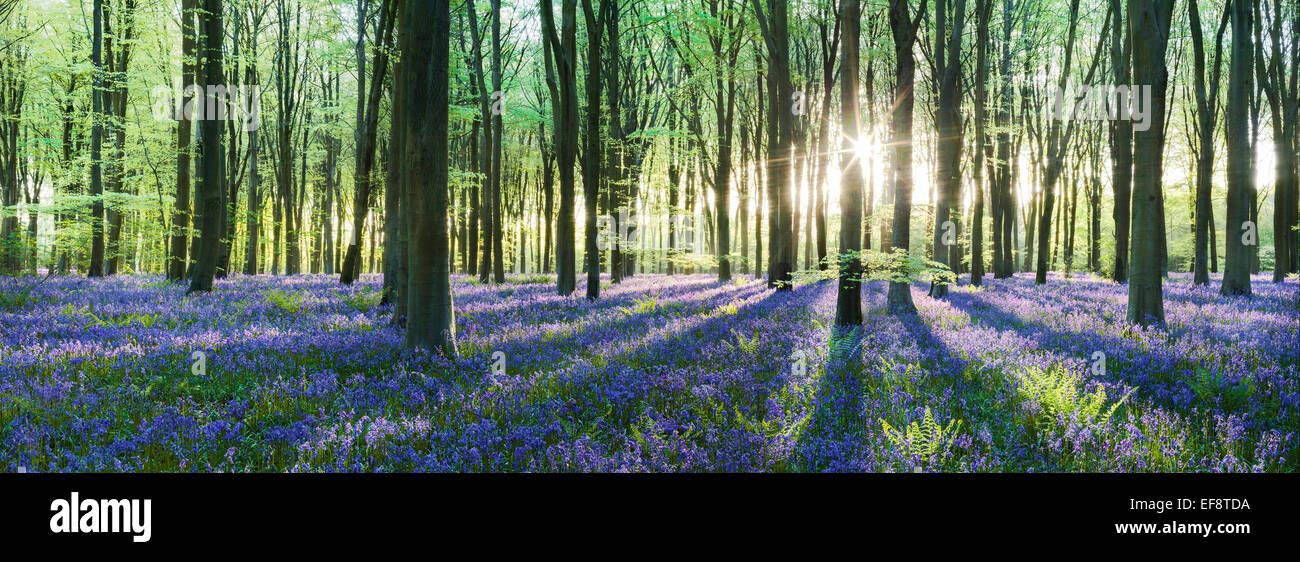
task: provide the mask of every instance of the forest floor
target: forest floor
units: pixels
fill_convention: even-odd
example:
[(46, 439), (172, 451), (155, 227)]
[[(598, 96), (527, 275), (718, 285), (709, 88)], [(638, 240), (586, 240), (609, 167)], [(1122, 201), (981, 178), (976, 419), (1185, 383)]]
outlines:
[(866, 325), (859, 334), (831, 339), (836, 283), (820, 282), (777, 294), (749, 277), (721, 284), (711, 275), (640, 275), (603, 288), (599, 301), (560, 297), (546, 276), (511, 276), (504, 286), (481, 285), (465, 275), (453, 277), (460, 357), (453, 360), (403, 349), (403, 333), (391, 327), (376, 275), (344, 288), (331, 275), (239, 276), (217, 282), (212, 294), (185, 296), (185, 288), (156, 277), (54, 278), (27, 291), (32, 282), (0, 279), (0, 419), (0, 469), (8, 471), (1158, 471), (1297, 471), (1300, 467), (1300, 286), (1253, 278), (1254, 298), (1219, 298), (1217, 281), (1197, 289), (1180, 273), (1165, 284), (1167, 330), (1141, 330), (1125, 323), (1126, 288), (1091, 276), (1050, 277), (1047, 286), (1034, 287), (1031, 274), (954, 287), (946, 302), (928, 298), (923, 284), (912, 287), (919, 314), (902, 318), (885, 314), (883, 284), (864, 286)]

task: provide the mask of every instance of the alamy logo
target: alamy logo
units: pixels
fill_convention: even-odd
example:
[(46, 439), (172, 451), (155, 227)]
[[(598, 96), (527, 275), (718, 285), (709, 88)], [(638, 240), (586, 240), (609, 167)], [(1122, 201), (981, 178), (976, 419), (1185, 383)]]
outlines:
[(56, 533), (133, 533), (132, 542), (148, 542), (151, 537), (151, 500), (126, 499), (114, 500), (79, 499), (79, 492), (71, 492), (70, 499), (56, 499), (51, 503), (50, 510), (54, 513), (50, 520), (50, 531)]
[(156, 120), (223, 121), (236, 120), (240, 122), (244, 131), (253, 131), (259, 129), (260, 89), (255, 85), (234, 86), (220, 85), (191, 85), (182, 87), (181, 81), (177, 81), (171, 86), (161, 85), (152, 89), (153, 115)]
[(1152, 86), (1148, 85), (1118, 86), (1096, 85), (1097, 86), (1082, 85), (1068, 88), (1051, 87), (1050, 92), (1052, 103), (1047, 107), (1050, 119), (1065, 121), (1073, 120), (1092, 121), (1133, 121), (1133, 131), (1141, 132), (1148, 130), (1151, 125)]
[(189, 356), (192, 361), (191, 368), (191, 373), (197, 377), (206, 377), (206, 354), (202, 351), (196, 350)]
[(671, 249), (682, 251), (692, 251), (694, 246), (694, 222), (692, 216), (682, 215), (674, 215), (670, 218), (663, 215), (630, 215), (626, 206), (619, 209), (617, 224), (612, 215), (602, 215), (597, 218), (597, 233), (596, 240), (598, 250), (603, 251), (614, 249), (635, 250), (641, 239), (642, 231), (649, 230), (653, 231), (666, 227), (671, 228), (675, 235)]
[(489, 377), (492, 381), (494, 385), (499, 386), (501, 382), (506, 376), (506, 356), (503, 352), (498, 350), (493, 352), (491, 356), (492, 361), (489, 364)]

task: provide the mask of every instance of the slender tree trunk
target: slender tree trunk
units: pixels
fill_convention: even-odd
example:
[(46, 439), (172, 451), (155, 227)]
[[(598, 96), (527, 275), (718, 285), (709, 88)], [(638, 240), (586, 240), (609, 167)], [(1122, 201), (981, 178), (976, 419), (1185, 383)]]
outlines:
[[(254, 275), (260, 272), (258, 265), (262, 207), (262, 198), (258, 162), (260, 154), (260, 131), (249, 131), (249, 142), (247, 168), (249, 190), (247, 207), (246, 228), (248, 236), (245, 253), (244, 274)], [(257, 46), (257, 33), (250, 33), (249, 45), (252, 55), (245, 69), (245, 81), (250, 89), (250, 95), (259, 95), (260, 81), (256, 60)]]
[(1015, 240), (1014, 229), (1017, 212), (1017, 202), (1013, 199), (1011, 186), (1012, 178), (1011, 153), (1012, 141), (1010, 132), (1013, 103), (1013, 93), (1011, 76), (1013, 16), (1015, 5), (1012, 0), (1003, 0), (1003, 25), (1001, 43), (999, 75), (1002, 84), (998, 118), (996, 179), (994, 183), (994, 237), (995, 255), (994, 260), (995, 278), (1004, 279), (1012, 276), (1015, 269), (1015, 256), (1013, 250)]
[[(1133, 129), (1131, 121), (1121, 119), (1113, 122), (1111, 150), (1113, 160), (1112, 185), (1114, 204), (1113, 212), (1116, 246), (1112, 279), (1121, 284), (1129, 279), (1129, 258), (1130, 212), (1133, 165)], [(1111, 14), (1113, 21), (1111, 44), (1112, 66), (1116, 85), (1128, 85), (1131, 61), (1132, 37), (1127, 31), (1129, 24), (1121, 8), (1123, 0), (1110, 0)], [(1120, 103), (1118, 97), (1114, 103)]]
[(1209, 231), (1213, 226), (1212, 193), (1215, 156), (1214, 135), (1218, 112), (1217, 103), (1219, 89), (1220, 61), (1223, 31), (1228, 21), (1226, 9), (1217, 35), (1213, 65), (1208, 80), (1211, 85), (1207, 86), (1206, 62), (1202, 36), (1203, 32), (1197, 0), (1187, 0), (1193, 47), (1196, 129), (1198, 143), (1195, 180), (1194, 213), (1193, 285), (1201, 285), (1209, 283), (1208, 255), (1209, 251)]
[(976, 12), (977, 22), (977, 50), (975, 74), (976, 87), (975, 96), (975, 136), (972, 169), (975, 181), (974, 190), (974, 207), (971, 231), (971, 260), (970, 273), (971, 285), (980, 286), (985, 272), (983, 255), (984, 221), (984, 157), (991, 148), (986, 137), (985, 131), (987, 124), (987, 48), (989, 41), (989, 20), (992, 10), (992, 0), (977, 0)]
[(356, 163), (354, 170), (354, 189), (352, 238), (347, 248), (340, 274), (340, 283), (350, 284), (359, 277), (361, 244), (372, 196), (377, 142), (379, 106), (383, 91), (388, 62), (389, 47), (393, 42), (393, 33), (396, 11), (393, 0), (383, 0), (380, 8), (378, 34), (375, 40), (376, 47), (371, 68), (373, 75), (368, 77), (364, 75), (365, 48), (364, 43), (364, 21), (360, 30), (356, 48), (356, 54), (362, 78), (358, 82), (358, 96), (365, 95), (358, 107), (358, 121)]
[(92, 243), (88, 277), (102, 277), (104, 273), (104, 217), (103, 188), (101, 163), (103, 128), (103, 98), (104, 70), (102, 60), (103, 26), (104, 14), (102, 0), (94, 0), (92, 62), (94, 69), (92, 100), (91, 167), (90, 191), (93, 198), (91, 224)]
[(856, 156), (856, 147), (862, 135), (858, 103), (859, 36), (860, 0), (841, 0), (840, 11), (843, 35), (841, 53), (843, 78), (841, 84), (842, 153), (850, 157), (841, 158), (840, 204), (841, 220), (838, 294), (836, 309), (836, 326), (859, 326), (863, 323), (860, 281), (862, 273), (862, 261), (858, 253), (861, 249), (862, 179), (861, 161)]

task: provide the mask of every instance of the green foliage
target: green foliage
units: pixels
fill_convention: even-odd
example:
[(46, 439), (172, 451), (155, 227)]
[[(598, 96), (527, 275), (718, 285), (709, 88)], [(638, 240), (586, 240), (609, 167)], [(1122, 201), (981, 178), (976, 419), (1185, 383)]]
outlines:
[(1136, 389), (1131, 389), (1103, 412), (1109, 397), (1100, 385), (1091, 393), (1084, 392), (1080, 375), (1057, 364), (1047, 368), (1028, 368), (1016, 373), (1020, 383), (1017, 389), (1019, 396), (1038, 407), (1038, 413), (1026, 420), (1029, 429), (1053, 430), (1059, 424), (1067, 424), (1072, 421), (1091, 427), (1105, 426), (1115, 412)]
[(933, 458), (940, 462), (948, 453), (962, 426), (962, 421), (958, 419), (950, 420), (946, 426), (942, 426), (934, 420), (931, 410), (927, 407), (920, 422), (913, 421), (909, 426), (897, 429), (884, 420), (880, 419), (884, 435), (901, 455), (908, 456), (914, 460), (926, 462)]
[[(718, 261), (716, 257), (710, 254), (679, 252), (670, 252), (667, 260), (680, 270), (683, 269), (692, 269), (700, 271), (705, 271), (718, 267)], [(641, 252), (647, 255), (648, 252)]]
[(276, 309), (290, 315), (298, 315), (302, 310), (305, 296), (297, 293), (290, 293), (276, 289), (266, 292), (264, 295), (265, 300)]
[(368, 312), (381, 303), (385, 295), (384, 291), (380, 291), (369, 287), (363, 287), (351, 293), (344, 293), (341, 297), (342, 302), (357, 311), (363, 313)]
[(911, 254), (901, 249), (895, 249), (889, 254), (872, 250), (862, 251), (847, 250), (837, 255), (829, 255), (821, 262), (826, 265), (825, 269), (800, 270), (793, 273), (794, 283), (807, 283), (838, 279), (842, 268), (846, 268), (856, 259), (861, 265), (861, 273), (855, 279), (863, 283), (871, 281), (913, 282), (924, 281), (942, 285), (955, 284), (957, 275), (946, 265)]
[(1207, 403), (1214, 403), (1217, 399), (1225, 411), (1240, 411), (1245, 410), (1256, 396), (1257, 390), (1253, 380), (1247, 377), (1234, 381), (1223, 378), (1217, 372), (1213, 372), (1198, 365), (1194, 369), (1194, 376), (1187, 382), (1200, 401)]
[(752, 338), (748, 338), (744, 335), (733, 330), (730, 331), (736, 340), (734, 345), (729, 341), (724, 343), (727, 348), (734, 351), (739, 351), (750, 356), (755, 356), (758, 352), (759, 336), (755, 334)]
[(628, 311), (633, 314), (646, 314), (653, 313), (658, 307), (658, 294), (652, 294), (639, 298), (634, 298), (635, 305), (629, 308)]
[(48, 275), (35, 283), (23, 286), (7, 287), (0, 287), (0, 311), (14, 311), (43, 301), (42, 298), (34, 294), (35, 289), (48, 279)]
[(507, 282), (513, 284), (551, 284), (555, 282), (555, 278), (550, 275), (540, 274), (535, 274), (533, 275), (526, 275), (511, 277), (507, 277)]
[(725, 305), (722, 305), (714, 309), (714, 314), (718, 316), (732, 316), (738, 313), (739, 309), (738, 305), (736, 301), (732, 301)]
[(86, 314), (90, 321), (89, 325), (100, 327), (122, 327), (137, 323), (143, 327), (150, 328), (160, 325), (163, 319), (162, 313), (150, 314), (136, 313), (110, 314), (98, 315), (92, 310), (87, 310)]

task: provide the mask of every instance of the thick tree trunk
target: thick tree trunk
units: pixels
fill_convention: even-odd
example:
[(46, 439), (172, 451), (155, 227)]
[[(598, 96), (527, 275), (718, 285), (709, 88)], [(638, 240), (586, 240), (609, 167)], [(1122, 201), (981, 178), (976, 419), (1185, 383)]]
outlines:
[[(923, 0), (916, 19), (911, 18), (908, 7), (908, 0), (890, 0), (889, 20), (894, 41), (897, 66), (891, 145), (893, 149), (891, 160), (892, 173), (894, 177), (894, 208), (891, 247), (910, 252), (910, 222), (913, 181), (912, 160), (912, 132), (914, 101), (915, 71), (913, 49), (920, 18), (925, 12), (926, 0)], [(890, 313), (916, 313), (910, 291), (910, 283), (906, 281), (890, 281), (887, 302)]]
[(1254, 180), (1251, 162), (1253, 150), (1249, 120), (1249, 111), (1254, 85), (1252, 35), (1252, 6), (1246, 2), (1238, 1), (1231, 5), (1232, 42), (1230, 59), (1228, 93), (1225, 120), (1227, 148), (1227, 212), (1225, 228), (1225, 270), (1220, 290), (1222, 295), (1251, 295), (1251, 246), (1246, 243), (1246, 222), (1250, 220)]
[[(503, 121), (501, 110), (493, 110), (491, 120), (493, 131), (491, 148), (492, 152), (491, 191), (493, 217), (491, 234), (494, 240), (492, 244), (492, 270), (494, 283), (505, 283), (503, 256), (504, 241), (502, 224), (503, 220), (501, 184)], [(491, 0), (492, 14), (492, 79), (494, 96), (502, 91), (500, 23), (500, 0)], [(499, 103), (505, 103), (502, 99)]]
[(92, 243), (88, 277), (102, 277), (104, 273), (104, 217), (103, 188), (101, 164), (103, 128), (103, 96), (104, 70), (102, 60), (103, 26), (104, 14), (102, 0), (94, 0), (92, 60), (94, 71), (92, 98), (92, 111), (94, 115), (91, 136), (91, 166), (90, 193), (93, 198), (91, 224)]
[(560, 179), (560, 197), (556, 249), (557, 293), (563, 297), (572, 294), (576, 286), (576, 258), (574, 212), (574, 169), (576, 157), (578, 120), (576, 74), (576, 0), (562, 0), (562, 22), (558, 35), (554, 22), (552, 0), (541, 0), (541, 13), (543, 25), (543, 40), (550, 42), (559, 84), (559, 113), (556, 117), (555, 140)]
[(402, 167), (401, 179), (409, 213), (410, 241), (408, 283), (405, 299), (407, 306), (407, 342), (408, 347), (435, 350), (449, 357), (457, 354), (455, 314), (450, 279), (450, 257), (447, 228), (448, 188), (448, 63), (450, 15), (448, 0), (403, 0), (399, 37), (402, 71), (401, 89), (403, 139), (401, 156), (392, 159), (393, 164)]
[[(199, 168), (201, 179), (200, 187), (202, 214), (201, 230), (193, 274), (188, 292), (210, 291), (216, 271), (221, 235), (225, 221), (225, 192), (224, 155), (222, 135), (224, 127), (210, 116), (205, 114), (200, 126), (201, 143)], [(222, 0), (204, 0), (202, 46), (204, 62), (200, 84), (204, 86), (207, 107), (214, 107), (219, 103), (214, 86), (222, 84), (224, 79), (222, 45), (223, 41)]]
[[(935, 261), (948, 266), (955, 271), (960, 269), (962, 254), (960, 240), (960, 201), (961, 177), (960, 164), (962, 149), (961, 96), (958, 90), (961, 73), (961, 43), (964, 25), (965, 0), (955, 0), (954, 12), (955, 18), (950, 36), (946, 27), (946, 0), (936, 0), (936, 17), (937, 27), (935, 53), (939, 87), (938, 107), (935, 115), (938, 195), (937, 201), (934, 236), (936, 252)], [(949, 289), (946, 284), (933, 283), (929, 294), (936, 298), (945, 298)]]
[(1168, 35), (1174, 0), (1150, 0), (1150, 6), (1139, 0), (1129, 0), (1129, 27), (1133, 49), (1133, 69), (1136, 83), (1151, 86), (1150, 126), (1146, 130), (1136, 131), (1134, 141), (1132, 272), (1129, 282), (1127, 319), (1130, 324), (1162, 325), (1164, 321), (1162, 282), (1163, 278), (1162, 239), (1164, 235), (1162, 201), (1162, 163), (1164, 140), (1164, 121), (1168, 75), (1165, 61)]
[(587, 280), (586, 296), (590, 301), (599, 298), (600, 290), (601, 253), (597, 244), (597, 217), (601, 184), (601, 170), (602, 154), (600, 137), (601, 91), (602, 84), (600, 67), (601, 51), (600, 31), (603, 27), (607, 0), (601, 0), (598, 8), (593, 8), (592, 0), (583, 0), (583, 10), (588, 31), (587, 56), (588, 72), (585, 80), (587, 110), (582, 164), (585, 202), (585, 224), (584, 243)]
[(751, 0), (768, 52), (769, 133), (767, 189), (769, 216), (769, 252), (768, 285), (779, 290), (793, 290), (794, 240), (794, 222), (792, 202), (787, 193), (791, 183), (792, 160), (795, 156), (793, 113), (793, 90), (789, 65), (787, 0), (770, 0), (770, 23), (759, 4), (759, 0)]

